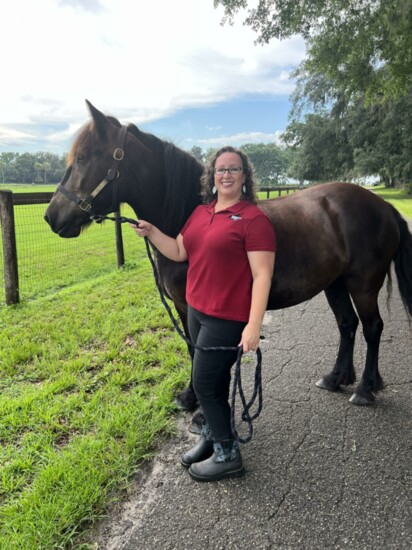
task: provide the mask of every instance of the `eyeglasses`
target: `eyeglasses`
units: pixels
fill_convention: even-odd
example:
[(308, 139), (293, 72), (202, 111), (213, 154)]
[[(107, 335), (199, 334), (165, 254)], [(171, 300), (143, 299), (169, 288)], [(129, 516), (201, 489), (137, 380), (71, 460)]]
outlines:
[(219, 176), (223, 176), (224, 175), (227, 170), (228, 172), (228, 173), (232, 175), (238, 174), (244, 169), (241, 167), (232, 167), (226, 168), (220, 167), (214, 169), (214, 174)]

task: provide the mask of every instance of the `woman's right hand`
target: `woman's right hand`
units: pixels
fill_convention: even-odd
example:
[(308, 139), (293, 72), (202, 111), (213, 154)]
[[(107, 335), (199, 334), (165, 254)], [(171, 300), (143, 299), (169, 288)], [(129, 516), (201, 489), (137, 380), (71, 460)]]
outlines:
[(164, 233), (155, 226), (148, 222), (143, 220), (139, 220), (138, 225), (134, 224), (129, 224), (139, 237), (145, 237), (149, 238), (151, 243), (165, 256), (171, 260), (178, 262), (187, 260), (187, 255), (184, 248), (182, 235), (180, 234), (175, 238), (169, 236)]
[(135, 232), (139, 237), (149, 237), (150, 233), (154, 230), (154, 226), (148, 222), (143, 220), (139, 220), (138, 225), (133, 224), (129, 224), (130, 226)]

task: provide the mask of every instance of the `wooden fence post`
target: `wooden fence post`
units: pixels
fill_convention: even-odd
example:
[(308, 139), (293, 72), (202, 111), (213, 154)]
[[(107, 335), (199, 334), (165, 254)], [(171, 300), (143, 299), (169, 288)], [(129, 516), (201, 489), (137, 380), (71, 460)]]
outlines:
[(13, 197), (12, 191), (0, 191), (0, 221), (2, 232), (3, 253), (4, 263), (4, 276), (5, 286), (6, 304), (9, 305), (19, 303), (18, 265), (14, 220)]
[[(122, 231), (121, 223), (118, 221), (116, 221), (115, 224), (116, 249), (117, 255), (117, 265), (119, 268), (123, 266), (125, 262), (124, 249)], [(120, 217), (120, 210), (114, 213), (116, 217)]]

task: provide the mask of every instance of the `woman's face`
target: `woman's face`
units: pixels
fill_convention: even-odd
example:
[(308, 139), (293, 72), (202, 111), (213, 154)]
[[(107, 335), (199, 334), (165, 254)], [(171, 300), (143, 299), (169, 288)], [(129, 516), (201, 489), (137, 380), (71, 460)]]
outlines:
[[(245, 173), (244, 175), (241, 157), (237, 153), (229, 152), (224, 152), (216, 160), (214, 169), (215, 173), (214, 178), (214, 184), (219, 196), (228, 200), (239, 200), (242, 195), (242, 187), (246, 179)], [(242, 168), (238, 173), (230, 173), (228, 168)], [(224, 173), (221, 174), (215, 172), (220, 170), (219, 169)]]

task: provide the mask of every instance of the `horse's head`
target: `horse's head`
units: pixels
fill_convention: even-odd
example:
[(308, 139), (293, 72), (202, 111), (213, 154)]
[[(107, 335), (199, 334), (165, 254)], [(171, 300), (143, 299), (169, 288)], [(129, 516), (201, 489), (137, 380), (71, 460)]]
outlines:
[(45, 218), (54, 232), (63, 237), (77, 237), (83, 228), (87, 227), (94, 217), (103, 216), (118, 209), (120, 203), (128, 203), (138, 216), (153, 223), (163, 231), (175, 236), (181, 228), (190, 214), (200, 201), (200, 176), (204, 168), (193, 156), (170, 143), (161, 140), (155, 136), (141, 131), (135, 125), (122, 126), (119, 121), (112, 117), (107, 117), (87, 101), (92, 120), (81, 129), (68, 154), (67, 169), (63, 179), (52, 198), (46, 211)]
[(66, 173), (51, 200), (45, 214), (45, 219), (50, 225), (53, 231), (63, 237), (77, 237), (83, 228), (91, 223), (93, 216), (104, 215), (117, 209), (120, 201), (120, 193), (119, 184), (127, 132), (127, 128), (111, 117), (107, 117), (95, 108), (90, 102), (86, 101), (91, 115), (92, 120), (81, 129), (68, 154)]

